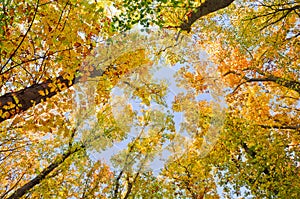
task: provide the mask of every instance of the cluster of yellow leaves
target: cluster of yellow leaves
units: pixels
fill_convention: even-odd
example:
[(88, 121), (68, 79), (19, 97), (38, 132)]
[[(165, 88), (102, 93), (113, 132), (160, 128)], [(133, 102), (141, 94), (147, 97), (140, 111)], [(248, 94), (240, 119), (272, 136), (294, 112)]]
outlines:
[(207, 74), (202, 70), (196, 67), (194, 68), (195, 72), (191, 72), (185, 69), (186, 68), (180, 68), (183, 69), (179, 72), (182, 73), (183, 78), (181, 84), (188, 88), (194, 88), (197, 94), (204, 93), (204, 91), (209, 87), (205, 84), (207, 84), (206, 79), (205, 80)]
[(216, 191), (216, 185), (213, 179), (213, 173), (209, 165), (209, 161), (206, 159), (199, 159), (197, 155), (192, 153), (188, 152), (180, 156), (179, 157), (175, 155), (171, 157), (168, 165), (163, 169), (162, 176), (169, 179), (171, 183), (176, 185), (180, 191), (179, 190), (179, 194), (182, 190), (187, 196), (194, 198), (202, 198), (205, 194), (205, 197), (210, 198), (218, 198)]
[[(1, 69), (0, 73), (2, 79), (1, 83), (12, 82), (16, 88), (21, 88), (29, 84), (46, 79), (59, 74), (59, 70), (65, 73), (71, 73), (77, 69), (82, 58), (86, 57), (95, 45), (100, 33), (107, 32), (107, 27), (104, 26), (102, 20), (106, 19), (103, 13), (103, 7), (99, 7), (95, 10), (96, 3), (90, 3), (82, 1), (47, 1), (43, 2), (27, 1), (26, 3), (16, 2), (10, 5), (6, 5), (7, 12), (9, 12), (12, 20), (9, 25), (6, 21), (2, 28), (1, 47)], [(7, 85), (1, 84), (3, 91), (8, 91)], [(15, 83), (20, 79), (19, 85)], [(18, 76), (12, 75), (17, 73)]]
[(194, 1), (184, 0), (182, 1), (165, 1), (167, 2), (159, 4), (158, 6), (161, 10), (159, 14), (160, 14), (161, 18), (164, 22), (164, 27), (167, 28), (176, 28), (180, 26), (184, 21), (188, 20), (188, 18), (195, 9), (203, 3), (206, 1), (204, 0), (196, 0)]
[(119, 57), (113, 62), (111, 63), (105, 71), (104, 75), (102, 75), (99, 81), (98, 85), (96, 101), (97, 104), (104, 103), (108, 101), (110, 94), (111, 89), (120, 81), (120, 79), (124, 78), (124, 76), (129, 75), (136, 69), (143, 66), (144, 65), (149, 63), (151, 61), (146, 57), (145, 50), (143, 49), (138, 49), (138, 50), (131, 52), (125, 53)]

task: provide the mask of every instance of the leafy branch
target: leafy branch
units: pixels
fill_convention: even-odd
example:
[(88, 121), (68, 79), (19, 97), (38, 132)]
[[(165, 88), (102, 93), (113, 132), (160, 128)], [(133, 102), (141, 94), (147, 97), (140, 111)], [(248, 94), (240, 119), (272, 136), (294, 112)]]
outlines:
[(40, 0), (37, 0), (36, 6), (35, 8), (34, 15), (30, 24), (26, 32), (22, 38), (22, 39), (16, 48), (7, 60), (5, 64), (2, 66), (0, 71), (2, 71), (11, 60), (14, 56), (18, 50), (21, 46), (30, 30), (32, 26), (38, 11), (39, 1)]
[(241, 76), (244, 81), (239, 84), (238, 85), (233, 91), (232, 93), (233, 93), (237, 90), (244, 84), (252, 82), (272, 82), (280, 85), (281, 86), (282, 86), (295, 91), (300, 94), (300, 82), (293, 80), (291, 80), (280, 77), (275, 76), (270, 74), (266, 74), (261, 71), (257, 71), (259, 70), (255, 71), (259, 73), (264, 76), (262, 77), (253, 78), (247, 77), (247, 76), (235, 71), (230, 71), (226, 72), (223, 76), (228, 76), (226, 75), (232, 74), (236, 75)]
[(74, 146), (70, 148), (64, 153), (61, 155), (60, 155), (47, 167), (38, 175), (34, 178), (19, 188), (11, 195), (7, 198), (10, 199), (17, 199), (22, 197), (23, 196), (34, 187), (40, 183), (43, 180), (53, 171), (59, 167), (61, 165), (71, 156), (80, 151), (85, 149), (85, 146), (83, 145), (77, 145), (79, 146)]

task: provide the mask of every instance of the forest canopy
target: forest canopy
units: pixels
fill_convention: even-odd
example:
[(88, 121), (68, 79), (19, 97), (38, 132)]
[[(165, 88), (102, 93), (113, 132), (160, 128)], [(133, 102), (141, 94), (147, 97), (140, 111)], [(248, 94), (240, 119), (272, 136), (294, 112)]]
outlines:
[(300, 41), (300, 2), (290, 0), (144, 0), (89, 0), (2, 0), (0, 6), (0, 198), (194, 198), (300, 198), (300, 65), (299, 61)]

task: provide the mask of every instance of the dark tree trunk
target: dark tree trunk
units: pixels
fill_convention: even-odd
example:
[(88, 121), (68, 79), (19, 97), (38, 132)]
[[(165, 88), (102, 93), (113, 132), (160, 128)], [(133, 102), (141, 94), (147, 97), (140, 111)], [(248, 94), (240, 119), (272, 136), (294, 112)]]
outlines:
[(59, 157), (52, 163), (46, 168), (38, 175), (34, 178), (18, 189), (10, 196), (9, 195), (8, 199), (16, 199), (20, 198), (25, 195), (28, 191), (38, 184), (47, 177), (47, 175), (51, 173), (54, 169), (58, 168), (65, 160), (73, 154), (74, 154), (82, 149), (84, 149), (84, 146), (76, 146), (78, 147), (74, 147), (65, 152), (62, 156)]
[(219, 10), (229, 6), (234, 0), (207, 0), (198, 7), (197, 7), (196, 11), (192, 12), (188, 17), (188, 20), (184, 21), (180, 26), (181, 30), (186, 30), (184, 31), (190, 32), (192, 24), (198, 20), (200, 18), (204, 16)]
[[(74, 76), (68, 79), (61, 76), (43, 82), (38, 84), (34, 84), (29, 87), (20, 90), (15, 92), (6, 93), (6, 94), (0, 97), (0, 123), (8, 119), (12, 118), (16, 115), (20, 113), (25, 111), (33, 106), (38, 104), (55, 95), (63, 90), (68, 88), (72, 86), (77, 83), (79, 78), (77, 78), (73, 75)], [(90, 77), (100, 76), (104, 73), (99, 70), (94, 70), (90, 75)]]

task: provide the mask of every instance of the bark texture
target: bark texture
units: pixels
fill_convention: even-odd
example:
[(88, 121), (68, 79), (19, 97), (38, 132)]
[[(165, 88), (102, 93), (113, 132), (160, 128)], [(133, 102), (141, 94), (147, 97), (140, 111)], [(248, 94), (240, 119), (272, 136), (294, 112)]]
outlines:
[(194, 23), (200, 18), (204, 16), (219, 10), (229, 6), (234, 0), (206, 0), (205, 2), (198, 7), (197, 7), (196, 11), (193, 12), (189, 15), (188, 20), (184, 21), (180, 26), (181, 30), (183, 30), (189, 32), (190, 32), (192, 24)]
[[(56, 78), (50, 79), (38, 84), (34, 84), (29, 87), (27, 87), (16, 92), (11, 92), (4, 95), (0, 97), (0, 123), (8, 119), (12, 118), (16, 115), (27, 110), (32, 107), (52, 97), (58, 93), (72, 86), (77, 83), (80, 77), (76, 79), (74, 75), (67, 77), (60, 76)], [(89, 75), (90, 77), (101, 76), (104, 71), (96, 70)]]

